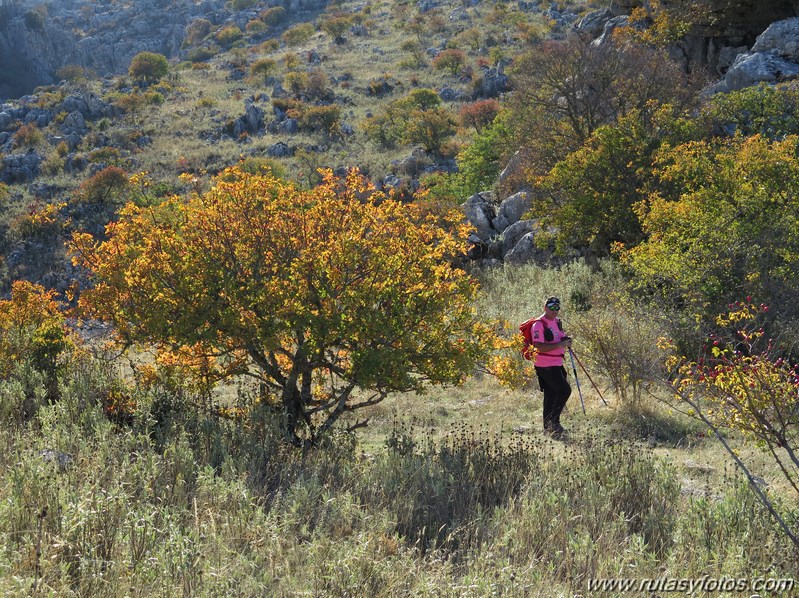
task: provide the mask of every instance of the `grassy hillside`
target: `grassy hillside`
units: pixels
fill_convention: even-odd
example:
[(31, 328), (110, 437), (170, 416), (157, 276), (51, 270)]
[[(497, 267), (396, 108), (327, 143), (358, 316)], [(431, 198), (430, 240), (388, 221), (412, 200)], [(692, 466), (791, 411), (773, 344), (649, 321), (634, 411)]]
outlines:
[[(215, 400), (246, 409), (246, 416), (222, 417), (189, 391), (163, 379), (155, 383), (133, 378), (101, 352), (75, 358), (59, 375), (60, 401), (48, 404), (46, 381), (24, 361), (0, 385), (3, 406), (0, 523), (4, 549), (0, 553), (0, 586), (6, 595), (375, 596), (526, 596), (619, 595), (589, 590), (591, 578), (792, 578), (799, 558), (704, 427), (650, 399), (624, 405), (596, 375), (611, 403), (607, 409), (584, 381), (588, 415), (583, 416), (573, 395), (564, 420), (571, 432), (569, 442), (554, 442), (539, 433), (541, 398), (536, 388), (510, 392), (489, 377), (476, 376), (461, 388), (437, 389), (424, 396), (395, 396), (369, 411), (372, 425), (354, 435), (335, 434), (320, 448), (304, 453), (285, 444), (275, 426), (277, 417), (244, 386), (221, 388)], [(567, 293), (591, 278), (586, 271), (559, 278), (528, 268), (518, 275), (534, 282), (528, 296), (515, 293), (512, 280), (487, 285), (486, 305), (501, 304), (514, 313), (530, 313), (540, 292)], [(769, 459), (733, 439), (741, 455), (751, 461), (776, 501), (791, 501)], [(22, 403), (38, 406), (32, 419), (23, 419)], [(767, 595), (792, 596), (786, 588)]]
[[(704, 109), (681, 112), (666, 101), (655, 111), (632, 77), (623, 81), (641, 105), (585, 135), (574, 150), (548, 141), (575, 137), (532, 104), (540, 90), (533, 72), (528, 73), (531, 111), (502, 101), (510, 114), (528, 117), (515, 131), (542, 133), (527, 149), (546, 146), (553, 151), (534, 155), (528, 164), (542, 169), (558, 158), (554, 174), (542, 173), (544, 206), (565, 206), (563, 219), (584, 225), (574, 235), (593, 235), (596, 222), (617, 224), (658, 204), (652, 237), (705, 253), (695, 262), (668, 257), (669, 246), (625, 260), (576, 261), (556, 270), (527, 266), (474, 272), (483, 289), (476, 306), (484, 320), (506, 319), (500, 338), (511, 339), (517, 323), (540, 312), (543, 297), (561, 296), (565, 326), (609, 407), (580, 373), (587, 413), (583, 415), (575, 386), (564, 420), (570, 439), (558, 443), (541, 434), (541, 394), (533, 383), (511, 390), (480, 366), (462, 386), (430, 389), (427, 394), (398, 394), (339, 421), (345, 425), (303, 451), (285, 442), (281, 404), (245, 376), (206, 389), (178, 359), (159, 363), (141, 347), (124, 355), (104, 344), (110, 330), (100, 324), (70, 321), (67, 327), (51, 295), (15, 310), (0, 301), (0, 591), (9, 596), (527, 596), (624, 595), (619, 589), (600, 591), (594, 579), (791, 579), (799, 568), (799, 551), (769, 514), (729, 454), (685, 402), (674, 398), (674, 370), (666, 371), (664, 339), (673, 339), (672, 351), (720, 357), (726, 344), (705, 333), (731, 333), (736, 322), (718, 323), (716, 307), (742, 283), (791, 291), (793, 252), (790, 134), (799, 128), (792, 88), (741, 95)], [(97, 80), (74, 74), (67, 86), (40, 90), (33, 101), (40, 110), (55, 110), (71, 95), (95, 94), (112, 111), (89, 122), (78, 146), (70, 148), (61, 111), (44, 127), (20, 124), (8, 142), (14, 154), (34, 150), (44, 157), (37, 179), (0, 186), (0, 282), (4, 293), (15, 278), (37, 279), (67, 298), (86, 277), (65, 258), (64, 241), (77, 230), (100, 237), (123, 203), (156, 204), (169, 194), (205, 190), (211, 175), (240, 160), (245, 171), (269, 170), (305, 185), (313, 185), (318, 167), (358, 167), (405, 193), (415, 178), (397, 163), (431, 138), (404, 136), (425, 110), (442, 117), (448, 134), (417, 155), (422, 170), (451, 169), (454, 156), (481, 134), (456, 116), (461, 107), (486, 98), (481, 80), (546, 36), (562, 37), (574, 16), (595, 3), (440, 2), (432, 5), (381, 0), (331, 4), (311, 27), (252, 2), (235, 3), (253, 14), (242, 30), (198, 23), (186, 47), (192, 59), (171, 66), (165, 79), (147, 85), (130, 76)], [(747, 463), (756, 484), (794, 530), (799, 522), (793, 473), (776, 465), (795, 444), (795, 380), (785, 375), (785, 436), (753, 442), (752, 428), (726, 416), (726, 396), (762, 397), (784, 388), (769, 378), (760, 386), (731, 385), (715, 417), (737, 457)], [(792, 310), (785, 310), (763, 325), (778, 339), (790, 339)], [(762, 588), (745, 585), (719, 594), (711, 584), (693, 595), (753, 595)], [(721, 215), (677, 221), (679, 236), (654, 228), (674, 215)], [(783, 218), (754, 219), (755, 205), (779, 212), (771, 197), (784, 199)], [(771, 367), (782, 377), (794, 354), (788, 346)], [(618, 255), (627, 249), (613, 231), (599, 240)], [(734, 116), (740, 135), (731, 140), (716, 132)], [(629, 67), (651, 68), (653, 54), (635, 54)], [(777, 238), (774, 262), (754, 241)], [(766, 588), (779, 597), (797, 593), (789, 582)], [(623, 231), (638, 242), (644, 231), (637, 220)], [(366, 417), (370, 425), (351, 434), (340, 431)], [(434, 105), (427, 88), (456, 99)], [(294, 155), (269, 156), (282, 141)], [(778, 154), (757, 132), (779, 138)], [(774, 423), (772, 404), (755, 413)], [(650, 595), (661, 590), (640, 586), (630, 595)], [(694, 274), (708, 264), (716, 278)], [(670, 102), (681, 95), (661, 85)], [(547, 243), (560, 230), (545, 229)], [(250, 130), (247, 116), (262, 122)]]
[[(63, 292), (73, 278), (63, 260), (60, 242), (74, 230), (100, 231), (118, 206), (126, 200), (157, 202), (167, 194), (187, 190), (177, 176), (186, 172), (202, 179), (244, 159), (254, 168), (269, 167), (281, 175), (310, 185), (318, 181), (317, 168), (362, 168), (378, 186), (390, 175), (389, 186), (408, 196), (423, 171), (452, 170), (456, 154), (473, 135), (474, 128), (458, 120), (459, 109), (487, 96), (482, 84), (490, 69), (506, 63), (530, 44), (549, 35), (560, 35), (591, 3), (567, 2), (552, 8), (535, 5), (519, 7), (491, 1), (466, 6), (458, 2), (438, 2), (424, 9), (407, 2), (334, 2), (312, 23), (298, 22), (292, 13), (257, 2), (242, 3), (236, 21), (214, 25), (198, 17), (189, 27), (184, 50), (191, 59), (170, 65), (169, 74), (159, 82), (145, 84), (133, 75), (98, 79), (76, 67), (63, 70), (68, 83), (41, 89), (26, 100), (25, 109), (48, 113), (49, 124), (11, 122), (3, 157), (35, 152), (41, 159), (36, 178), (15, 180), (0, 186), (0, 285), (7, 292), (11, 281), (18, 278), (41, 280)], [(369, 118), (381, 117), (389, 105), (403, 100), (414, 90), (430, 88), (444, 96), (439, 113), (442, 135), (433, 139), (434, 151), (415, 151), (415, 165), (408, 171), (397, 164), (430, 139), (424, 131), (409, 139), (380, 140), (368, 131)], [(146, 172), (151, 182), (145, 200), (139, 191), (120, 185), (92, 194), (93, 176), (109, 167), (122, 169), (127, 175)], [(102, 113), (87, 119), (76, 140), (68, 136), (66, 98), (93, 96), (101, 101)], [(242, 129), (235, 121), (246, 115), (249, 105), (261, 115), (256, 126)], [(456, 62), (435, 62), (440, 52), (454, 54)], [(277, 158), (269, 150), (277, 144), (286, 144)], [(415, 121), (398, 114), (399, 124)], [(40, 220), (51, 222), (52, 227), (40, 226)]]

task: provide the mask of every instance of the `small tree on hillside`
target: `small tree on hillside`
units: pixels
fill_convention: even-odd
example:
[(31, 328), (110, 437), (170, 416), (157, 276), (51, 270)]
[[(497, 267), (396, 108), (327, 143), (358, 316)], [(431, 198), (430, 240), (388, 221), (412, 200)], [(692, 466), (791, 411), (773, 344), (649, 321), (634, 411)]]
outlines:
[(670, 382), (678, 407), (681, 403), (687, 406), (689, 414), (707, 425), (747, 477), (753, 490), (795, 545), (799, 547), (799, 528), (794, 517), (786, 516), (767, 491), (761, 487), (742, 456), (727, 443), (726, 434), (730, 431), (742, 434), (745, 440), (763, 450), (777, 467), (794, 498), (799, 497), (799, 376), (799, 368), (782, 354), (777, 343), (765, 336), (768, 307), (748, 301), (731, 304), (729, 311), (717, 319), (716, 323), (724, 332), (711, 338), (704, 356), (697, 360), (672, 358), (670, 363), (676, 371)]
[(186, 345), (215, 358), (226, 373), (244, 373), (259, 380), (286, 415), (286, 434), (294, 443), (313, 442), (347, 412), (378, 403), (392, 391), (419, 391), (429, 384), (457, 383), (467, 376), (490, 344), (492, 333), (477, 321), (473, 307), (477, 286), (451, 259), (464, 252), (468, 231), (459, 212), (429, 213), (429, 208), (392, 201), (369, 187), (355, 171), (342, 181), (327, 173), (321, 185), (305, 191), (268, 175), (251, 175), (231, 168), (221, 174), (208, 194), (171, 199), (154, 208), (126, 207), (108, 231), (108, 241), (99, 243), (87, 234), (75, 234), (71, 248), (76, 261), (89, 269), (96, 286), (82, 295), (81, 304), (87, 314), (113, 323), (121, 340), (151, 343), (170, 349)]
[(466, 55), (462, 50), (454, 49), (445, 49), (438, 54), (432, 61), (433, 67), (437, 70), (441, 70), (448, 71), (452, 76), (456, 75), (462, 70), (466, 63)]
[(485, 99), (463, 105), (458, 112), (459, 120), (463, 126), (472, 126), (478, 134), (483, 128), (491, 123), (499, 113), (500, 109), (500, 105), (498, 101), (493, 99)]
[(336, 16), (323, 20), (320, 28), (331, 36), (336, 44), (342, 44), (345, 42), (344, 33), (352, 26), (353, 22), (352, 18), (348, 16)]
[(161, 54), (149, 52), (142, 52), (133, 57), (129, 66), (128, 73), (134, 80), (146, 83), (151, 83), (156, 82), (163, 78), (169, 72), (169, 65), (165, 56)]

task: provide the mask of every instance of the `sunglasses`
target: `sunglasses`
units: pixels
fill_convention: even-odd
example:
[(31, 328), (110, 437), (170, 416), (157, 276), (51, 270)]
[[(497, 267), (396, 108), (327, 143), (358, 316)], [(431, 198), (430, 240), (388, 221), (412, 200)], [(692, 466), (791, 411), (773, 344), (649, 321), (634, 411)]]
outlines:
[(551, 310), (558, 311), (560, 310), (560, 304), (547, 304), (546, 307)]

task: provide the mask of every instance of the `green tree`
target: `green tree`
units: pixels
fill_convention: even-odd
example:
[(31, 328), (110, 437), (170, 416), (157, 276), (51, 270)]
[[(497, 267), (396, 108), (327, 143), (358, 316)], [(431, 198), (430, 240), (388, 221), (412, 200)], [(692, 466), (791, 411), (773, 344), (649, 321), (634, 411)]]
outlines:
[(462, 126), (466, 127), (468, 126), (473, 127), (479, 134), (480, 130), (494, 121), (500, 110), (500, 105), (498, 101), (493, 99), (485, 99), (463, 105), (458, 112), (458, 116)]
[(163, 78), (169, 72), (169, 65), (165, 56), (161, 54), (149, 52), (142, 52), (133, 57), (129, 66), (128, 73), (135, 80), (147, 83), (151, 83), (156, 82)]
[(436, 70), (441, 70), (448, 71), (451, 75), (455, 76), (462, 70), (466, 63), (466, 58), (465, 54), (462, 50), (454, 49), (444, 49), (433, 59), (432, 64)]
[(444, 108), (435, 108), (426, 110), (416, 109), (409, 112), (409, 120), (404, 129), (402, 139), (408, 143), (421, 145), (428, 152), (437, 154), (441, 152), (443, 143), (449, 138), (455, 135), (456, 129), (456, 123), (452, 114)]
[(286, 30), (281, 36), (281, 39), (289, 46), (297, 46), (307, 41), (314, 33), (314, 28), (312, 24), (308, 23), (299, 23)]
[(799, 134), (799, 86), (795, 81), (774, 86), (763, 84), (728, 93), (716, 94), (703, 105), (698, 120), (706, 127), (708, 136), (729, 136), (733, 134), (748, 136), (759, 134), (770, 139), (778, 139), (791, 134)]
[[(159, 344), (168, 348), (186, 346), (214, 357), (225, 373), (246, 373), (259, 379), (286, 415), (286, 434), (294, 443), (313, 442), (347, 412), (378, 403), (391, 392), (421, 390), (428, 384), (456, 383), (464, 379), (487, 349), (494, 334), (477, 321), (473, 305), (478, 286), (453, 260), (464, 251), (467, 228), (457, 210), (432, 214), (421, 206), (393, 201), (369, 188), (355, 171), (342, 181), (326, 173), (322, 184), (305, 191), (268, 175), (250, 175), (231, 168), (221, 174), (210, 191), (200, 196), (173, 198), (153, 208), (126, 207), (110, 231), (108, 241), (98, 243), (88, 234), (75, 234), (71, 247), (76, 261), (89, 269), (95, 286), (80, 297), (85, 314), (112, 322), (121, 340)], [(366, 422), (350, 422), (351, 429)]]
[(506, 112), (474, 137), (471, 142), (457, 155), (458, 172), (449, 174), (436, 173), (422, 180), (424, 187), (436, 198), (461, 203), (477, 192), (492, 188), (499, 174), (504, 160), (508, 157), (506, 153), (512, 134), (507, 122)]
[(542, 178), (538, 188), (547, 199), (537, 202), (536, 216), (542, 217), (545, 223), (555, 227), (558, 248), (563, 251), (570, 247), (588, 247), (588, 257), (592, 260), (609, 255), (612, 246), (617, 243), (632, 246), (644, 239), (636, 207), (643, 200), (646, 187), (652, 182), (654, 154), (663, 143), (678, 144), (688, 140), (694, 135), (694, 127), (691, 122), (677, 117), (670, 106), (662, 108), (648, 120), (641, 113), (633, 112), (621, 118), (617, 124), (598, 128), (580, 149), (570, 154), (556, 165), (547, 176)]
[[(61, 311), (52, 291), (48, 291), (39, 285), (23, 281), (16, 281), (12, 284), (11, 297), (6, 300), (0, 300), (0, 381), (7, 380), (12, 377), (17, 366), (26, 361), (46, 375), (49, 399), (55, 398), (58, 393), (58, 382), (57, 375), (62, 365), (63, 357), (75, 346), (67, 327), (65, 317)], [(21, 406), (22, 413), (2, 413), (8, 417), (30, 417), (37, 406), (33, 397), (26, 397)], [(1, 405), (0, 409), (5, 412), (9, 405)]]
[(299, 123), (302, 128), (312, 131), (319, 131), (324, 133), (329, 136), (334, 134), (340, 129), (341, 113), (341, 107), (335, 104), (327, 106), (311, 106), (304, 110), (299, 119)]
[(235, 25), (230, 25), (223, 27), (215, 33), (214, 38), (217, 43), (223, 48), (230, 48), (243, 39), (244, 35), (240, 28)]
[(456, 133), (456, 122), (449, 111), (440, 107), (441, 99), (437, 92), (431, 89), (419, 88), (412, 91), (406, 96), (384, 106), (379, 113), (365, 121), (364, 128), (368, 137), (386, 147), (391, 147), (398, 142), (421, 144), (427, 151), (439, 152), (444, 141)]
[(341, 44), (345, 42), (344, 33), (353, 25), (353, 19), (348, 16), (335, 16), (325, 19), (321, 24), (321, 29), (331, 36), (336, 44)]
[(253, 79), (257, 78), (264, 80), (270, 76), (276, 71), (277, 65), (276, 61), (271, 58), (260, 58), (253, 63), (250, 68), (250, 74)]
[(664, 296), (672, 302), (690, 306), (708, 322), (728, 304), (740, 297), (750, 295), (768, 304), (784, 315), (796, 314), (795, 301), (799, 288), (799, 161), (796, 135), (773, 142), (760, 136), (722, 141), (700, 141), (663, 149), (656, 162), (659, 188), (639, 206), (646, 241), (621, 252), (623, 261), (632, 267), (641, 286)]
[(271, 26), (279, 24), (286, 16), (286, 11), (284, 7), (280, 6), (274, 6), (261, 11), (258, 16), (266, 25)]
[(187, 47), (196, 45), (202, 42), (211, 31), (213, 24), (206, 19), (198, 18), (192, 21), (187, 27), (185, 37), (182, 46)]

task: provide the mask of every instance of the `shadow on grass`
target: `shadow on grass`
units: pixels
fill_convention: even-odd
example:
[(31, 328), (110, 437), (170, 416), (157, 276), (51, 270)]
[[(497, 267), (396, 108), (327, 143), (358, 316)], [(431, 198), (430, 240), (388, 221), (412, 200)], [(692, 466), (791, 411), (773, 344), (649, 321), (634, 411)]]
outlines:
[(634, 405), (624, 405), (610, 413), (601, 415), (606, 420), (608, 431), (613, 433), (616, 437), (623, 438), (633, 441), (639, 440), (663, 444), (677, 448), (697, 445), (705, 438), (705, 427), (700, 423), (680, 413), (669, 411), (663, 407), (655, 404), (642, 403)]

